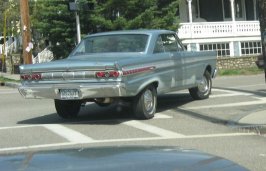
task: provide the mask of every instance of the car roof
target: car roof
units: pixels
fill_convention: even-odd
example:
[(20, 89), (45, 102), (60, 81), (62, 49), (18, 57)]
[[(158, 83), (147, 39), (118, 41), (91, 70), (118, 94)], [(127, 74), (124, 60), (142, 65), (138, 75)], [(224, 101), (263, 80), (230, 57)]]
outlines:
[(92, 34), (86, 36), (86, 38), (89, 37), (100, 36), (107, 35), (122, 34), (157, 34), (155, 35), (159, 34), (174, 33), (175, 33), (174, 31), (166, 30), (148, 30), (142, 29), (144, 30), (140, 29), (142, 30), (126, 30), (114, 31), (104, 32)]

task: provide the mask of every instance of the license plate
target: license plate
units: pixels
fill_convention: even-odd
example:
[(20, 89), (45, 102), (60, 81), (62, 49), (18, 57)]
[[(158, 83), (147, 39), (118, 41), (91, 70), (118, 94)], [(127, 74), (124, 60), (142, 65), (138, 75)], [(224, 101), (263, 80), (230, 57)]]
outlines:
[(60, 89), (60, 93), (61, 99), (78, 99), (79, 97), (79, 91), (76, 89)]

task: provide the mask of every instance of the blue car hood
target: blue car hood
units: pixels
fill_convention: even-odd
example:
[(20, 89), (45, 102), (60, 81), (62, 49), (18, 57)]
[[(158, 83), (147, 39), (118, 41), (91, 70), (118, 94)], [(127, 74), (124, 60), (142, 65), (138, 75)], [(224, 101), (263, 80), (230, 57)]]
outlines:
[(90, 170), (97, 171), (116, 171), (120, 170), (133, 171), (146, 171), (150, 170), (155, 171), (206, 171), (214, 170), (225, 171), (246, 171), (246, 169), (229, 160), (219, 157), (193, 150), (182, 150), (178, 148), (170, 147), (130, 147), (125, 146), (121, 147), (102, 147), (81, 149), (41, 152), (31, 152), (20, 154), (0, 156), (0, 163), (1, 169), (6, 171), (13, 170), (34, 171), (39, 170), (48, 171), (52, 170), (57, 171), (69, 171), (67, 170), (84, 171)]

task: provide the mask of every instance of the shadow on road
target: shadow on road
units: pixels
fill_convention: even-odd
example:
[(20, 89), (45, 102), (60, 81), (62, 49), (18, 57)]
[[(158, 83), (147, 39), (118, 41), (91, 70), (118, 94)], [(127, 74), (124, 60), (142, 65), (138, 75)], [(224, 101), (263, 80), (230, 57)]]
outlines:
[[(126, 121), (135, 119), (132, 113), (132, 108), (123, 107), (118, 105), (111, 105), (107, 107), (100, 107), (95, 104), (89, 104), (84, 107), (82, 107), (77, 118), (67, 119), (63, 119), (59, 117), (56, 113), (53, 113), (24, 120), (18, 122), (17, 124), (60, 124), (64, 123), (69, 124), (78, 124), (82, 123), (95, 124), (118, 124)], [(158, 97), (158, 103), (157, 112), (161, 113), (167, 110), (172, 109), (176, 109), (176, 108), (192, 101), (193, 100), (188, 93), (180, 93), (176, 94), (169, 94), (163, 95)]]

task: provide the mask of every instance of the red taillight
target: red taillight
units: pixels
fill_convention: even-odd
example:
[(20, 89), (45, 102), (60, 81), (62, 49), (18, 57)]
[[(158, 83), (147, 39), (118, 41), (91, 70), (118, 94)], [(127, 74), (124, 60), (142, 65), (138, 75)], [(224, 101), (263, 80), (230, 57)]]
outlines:
[(98, 71), (100, 72), (96, 72), (95, 74), (97, 78), (116, 78), (120, 76), (120, 75), (119, 71), (108, 71), (106, 72), (102, 71)]
[(113, 71), (109, 72), (110, 77), (115, 77), (115, 78), (119, 77), (120, 73), (117, 71)]
[(99, 78), (104, 78), (105, 76), (105, 72), (96, 72), (96, 77)]
[(35, 74), (31, 74), (31, 75), (29, 74), (25, 74), (20, 76), (21, 79), (24, 80), (40, 80), (41, 78), (41, 74), (37, 73)]
[(41, 74), (32, 74), (32, 76), (31, 76), (33, 80), (40, 80), (41, 78)]
[(21, 80), (26, 80), (26, 75), (22, 75), (20, 76)]

